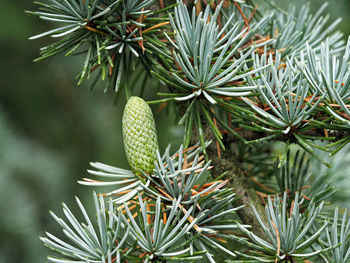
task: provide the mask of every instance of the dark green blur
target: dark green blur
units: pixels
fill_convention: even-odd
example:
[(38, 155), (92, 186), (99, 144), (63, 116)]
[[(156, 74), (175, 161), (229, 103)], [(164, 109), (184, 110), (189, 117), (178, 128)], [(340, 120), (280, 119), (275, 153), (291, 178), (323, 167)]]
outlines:
[[(57, 233), (60, 229), (50, 217), (49, 209), (61, 216), (61, 201), (65, 202), (77, 212), (73, 196), (78, 196), (87, 205), (91, 200), (91, 189), (79, 185), (75, 182), (85, 176), (90, 161), (98, 161), (128, 169), (121, 134), (121, 115), (125, 100), (122, 96), (116, 104), (113, 92), (103, 93), (101, 88), (90, 91), (86, 82), (77, 88), (74, 78), (81, 65), (80, 57), (63, 57), (63, 55), (38, 63), (31, 62), (39, 55), (38, 49), (49, 43), (50, 37), (29, 42), (28, 37), (50, 29), (50, 23), (44, 23), (36, 18), (25, 14), (23, 10), (32, 10), (37, 8), (30, 0), (2, 0), (0, 11), (1, 22), (0, 31), (0, 153), (0, 263), (36, 263), (47, 262), (46, 255), (50, 252), (42, 246), (39, 237), (46, 231)], [(161, 150), (169, 143), (169, 139), (175, 144), (180, 144), (182, 135), (180, 128), (174, 126), (174, 122), (165, 111), (158, 113), (154, 107)], [(328, 8), (333, 20), (340, 16), (344, 18), (340, 27), (347, 36), (350, 32), (350, 3), (345, 0), (334, 0)], [(158, 84), (149, 80), (147, 98), (156, 93)], [(314, 11), (324, 2), (319, 0), (313, 0)], [(294, 1), (299, 4), (304, 1)]]

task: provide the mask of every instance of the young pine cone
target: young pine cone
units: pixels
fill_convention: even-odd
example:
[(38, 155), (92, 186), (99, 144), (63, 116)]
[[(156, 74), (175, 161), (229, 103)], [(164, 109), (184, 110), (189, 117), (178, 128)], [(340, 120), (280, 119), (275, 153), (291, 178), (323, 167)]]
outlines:
[(151, 109), (145, 101), (138, 97), (131, 97), (128, 101), (125, 107), (122, 122), (123, 135), (124, 145), (128, 161), (134, 173), (140, 174), (140, 171), (150, 174), (153, 172), (154, 167), (154, 163), (158, 149), (158, 145), (156, 129), (154, 118)]

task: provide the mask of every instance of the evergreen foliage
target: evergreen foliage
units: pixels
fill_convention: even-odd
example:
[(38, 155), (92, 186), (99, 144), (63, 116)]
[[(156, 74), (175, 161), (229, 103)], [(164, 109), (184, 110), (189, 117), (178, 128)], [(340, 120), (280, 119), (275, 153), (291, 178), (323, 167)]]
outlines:
[[(335, 30), (339, 20), (328, 25), (328, 18), (323, 16), (328, 6), (323, 4), (315, 15), (311, 15), (308, 6), (291, 7), (287, 12), (268, 0), (258, 6), (253, 0), (240, 1), (218, 0), (214, 1), (94, 0), (48, 0), (38, 5), (40, 10), (28, 13), (58, 24), (57, 28), (30, 38), (33, 39), (49, 35), (61, 39), (41, 49), (41, 60), (63, 52), (70, 54), (85, 54), (83, 68), (78, 77), (79, 83), (95, 71), (99, 72), (93, 86), (99, 77), (119, 95), (122, 86), (128, 100), (123, 117), (123, 131), (124, 143), (131, 171), (100, 163), (90, 163), (96, 170), (87, 171), (103, 181), (85, 178), (79, 184), (108, 188), (103, 195), (94, 193), (95, 215), (89, 217), (82, 203), (76, 199), (86, 223), (80, 223), (67, 206), (63, 204), (64, 220), (51, 213), (63, 230), (65, 240), (48, 233), (42, 240), (44, 244), (61, 255), (48, 257), (52, 262), (225, 262), (348, 262), (350, 257), (350, 231), (346, 210), (339, 221), (339, 208), (333, 212), (330, 205), (335, 189), (328, 181), (332, 174), (313, 174), (309, 165), (316, 160), (330, 169), (332, 161), (324, 155), (332, 157), (350, 143), (350, 39), (345, 42), (341, 33)], [(157, 93), (163, 98), (148, 103), (175, 107), (180, 126), (184, 125), (183, 144), (171, 155), (170, 146), (163, 153), (159, 152), (155, 125), (151, 110), (144, 100), (131, 95), (136, 95), (135, 83), (130, 82), (132, 71), (148, 71), (146, 77), (161, 83), (169, 91)], [(272, 146), (275, 141), (284, 143), (279, 156), (273, 152)], [(97, 224), (91, 223), (94, 216)], [(251, 178), (252, 184), (246, 183)]]

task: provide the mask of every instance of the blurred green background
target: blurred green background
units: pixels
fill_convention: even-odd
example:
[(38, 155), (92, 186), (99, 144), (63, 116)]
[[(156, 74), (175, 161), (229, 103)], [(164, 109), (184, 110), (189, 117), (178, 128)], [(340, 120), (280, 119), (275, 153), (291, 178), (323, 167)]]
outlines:
[[(0, 199), (0, 263), (34, 263), (47, 262), (46, 257), (49, 251), (42, 246), (38, 237), (46, 231), (57, 233), (60, 227), (49, 217), (49, 209), (61, 216), (61, 201), (65, 202), (74, 209), (74, 196), (78, 196), (86, 205), (91, 199), (91, 189), (78, 185), (75, 181), (85, 176), (89, 161), (98, 161), (121, 167), (128, 168), (122, 144), (121, 127), (121, 114), (125, 101), (122, 99), (115, 103), (112, 90), (104, 94), (101, 88), (90, 91), (87, 82), (77, 87), (74, 78), (81, 65), (80, 57), (67, 57), (59, 56), (37, 64), (31, 61), (39, 55), (38, 49), (48, 43), (48, 38), (30, 41), (27, 38), (51, 28), (50, 23), (45, 23), (24, 13), (24, 10), (32, 10), (37, 7), (29, 0), (2, 0), (0, 15), (2, 22), (0, 28), (0, 50), (1, 54), (0, 73)], [(174, 121), (164, 111), (156, 115), (161, 148), (165, 147), (171, 137), (174, 144), (179, 144), (181, 140), (181, 130), (173, 125)], [(333, 20), (340, 16), (344, 18), (340, 28), (348, 36), (350, 32), (350, 5), (348, 0), (333, 0), (328, 9)], [(314, 0), (312, 6), (315, 11), (324, 1)], [(156, 84), (150, 83), (150, 94), (155, 93)], [(305, 1), (292, 1), (299, 5)], [(282, 5), (287, 5), (288, 1), (283, 1)]]

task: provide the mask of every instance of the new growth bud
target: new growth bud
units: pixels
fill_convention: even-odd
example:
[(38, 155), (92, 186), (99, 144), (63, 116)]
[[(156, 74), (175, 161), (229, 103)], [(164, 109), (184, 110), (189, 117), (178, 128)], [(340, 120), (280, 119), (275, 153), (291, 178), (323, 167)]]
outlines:
[(128, 161), (134, 173), (140, 173), (140, 170), (149, 174), (153, 172), (154, 167), (154, 163), (158, 149), (158, 145), (156, 129), (154, 118), (151, 109), (145, 101), (138, 97), (131, 97), (126, 104), (123, 116), (122, 123), (124, 145)]

